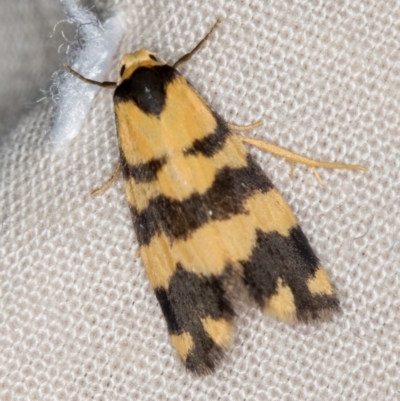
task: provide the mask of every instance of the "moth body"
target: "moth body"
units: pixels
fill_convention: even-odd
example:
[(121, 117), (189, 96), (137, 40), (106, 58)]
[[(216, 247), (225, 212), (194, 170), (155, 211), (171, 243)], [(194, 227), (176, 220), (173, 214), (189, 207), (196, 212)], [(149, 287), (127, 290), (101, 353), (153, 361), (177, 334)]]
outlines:
[(234, 331), (234, 313), (228, 288), (233, 275), (243, 279), (250, 295), (262, 309), (278, 318), (288, 321), (307, 321), (320, 318), (339, 310), (339, 304), (329, 280), (287, 204), (251, 156), (238, 136), (232, 133), (223, 119), (212, 110), (179, 72), (148, 51), (143, 49), (131, 54), (125, 55), (120, 65), (120, 77), (114, 95), (115, 112), (122, 169), (127, 200), (130, 208), (144, 266), (165, 317), (172, 342), (185, 365), (194, 372), (205, 373), (213, 370), (232, 338)]

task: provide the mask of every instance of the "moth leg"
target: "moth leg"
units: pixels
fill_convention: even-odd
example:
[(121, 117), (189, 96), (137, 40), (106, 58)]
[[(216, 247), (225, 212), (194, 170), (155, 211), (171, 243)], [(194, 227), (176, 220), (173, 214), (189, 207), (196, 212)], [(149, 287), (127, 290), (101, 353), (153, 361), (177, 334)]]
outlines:
[(110, 81), (101, 82), (95, 81), (87, 78), (83, 76), (74, 70), (68, 65), (64, 62), (63, 66), (65, 70), (77, 78), (81, 80), (86, 83), (102, 87), (102, 88), (111, 89), (115, 89), (117, 85), (116, 82), (108, 82)]
[(118, 177), (122, 169), (122, 165), (121, 162), (119, 162), (113, 174), (108, 181), (99, 188), (92, 190), (90, 193), (91, 196), (94, 196), (104, 192), (105, 191), (109, 188), (111, 187)]
[(360, 165), (356, 165), (340, 163), (328, 162), (311, 159), (306, 157), (287, 150), (287, 149), (282, 148), (265, 141), (244, 137), (240, 135), (237, 135), (239, 139), (243, 142), (283, 158), (291, 162), (293, 172), (293, 165), (297, 163), (303, 164), (311, 168), (318, 181), (321, 183), (323, 182), (317, 172), (316, 168), (319, 167), (333, 169), (339, 169), (356, 170), (367, 171), (366, 167)]
[(203, 47), (205, 43), (214, 31), (218, 26), (222, 20), (222, 18), (218, 18), (216, 22), (209, 32), (206, 35), (190, 52), (184, 55), (173, 64), (173, 67), (176, 68), (181, 65), (188, 61), (193, 55)]
[(258, 128), (259, 127), (263, 124), (263, 120), (259, 120), (254, 123), (247, 125), (241, 126), (243, 125), (237, 125), (229, 123), (227, 124), (229, 129), (233, 131), (247, 131)]

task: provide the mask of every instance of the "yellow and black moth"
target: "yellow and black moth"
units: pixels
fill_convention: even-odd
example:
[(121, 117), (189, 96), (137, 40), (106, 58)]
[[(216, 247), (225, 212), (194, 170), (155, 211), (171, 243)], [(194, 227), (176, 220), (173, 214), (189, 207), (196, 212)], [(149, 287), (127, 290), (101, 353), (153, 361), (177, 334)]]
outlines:
[(265, 311), (280, 319), (307, 322), (327, 317), (340, 309), (338, 299), (325, 271), (309, 244), (290, 208), (244, 146), (247, 143), (288, 159), (293, 164), (302, 163), (311, 167), (318, 178), (315, 168), (320, 167), (365, 170), (362, 166), (320, 162), (297, 155), (268, 143), (238, 135), (233, 132), (257, 127), (259, 123), (244, 127), (228, 124), (205, 102), (176, 68), (200, 48), (219, 22), (194, 49), (171, 66), (154, 54), (144, 49), (125, 55), (120, 64), (118, 82), (96, 82), (83, 77), (65, 64), (68, 71), (86, 82), (114, 89), (114, 103), (120, 153), (120, 162), (113, 176), (97, 193), (110, 186), (122, 170), (126, 195), (144, 266), (166, 320), (171, 341), (188, 369), (198, 374), (212, 372), (232, 339), (235, 327), (232, 300), (236, 280), (241, 280), (256, 303)]

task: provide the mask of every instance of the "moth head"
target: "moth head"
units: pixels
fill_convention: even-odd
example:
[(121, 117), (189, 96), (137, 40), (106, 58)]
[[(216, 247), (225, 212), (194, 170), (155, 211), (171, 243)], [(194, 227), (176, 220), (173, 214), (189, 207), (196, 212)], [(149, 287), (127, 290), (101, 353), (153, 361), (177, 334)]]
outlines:
[(129, 78), (137, 68), (142, 67), (149, 67), (166, 64), (166, 62), (157, 55), (145, 49), (140, 49), (133, 53), (129, 53), (124, 55), (119, 66), (119, 70), (118, 85), (124, 80)]

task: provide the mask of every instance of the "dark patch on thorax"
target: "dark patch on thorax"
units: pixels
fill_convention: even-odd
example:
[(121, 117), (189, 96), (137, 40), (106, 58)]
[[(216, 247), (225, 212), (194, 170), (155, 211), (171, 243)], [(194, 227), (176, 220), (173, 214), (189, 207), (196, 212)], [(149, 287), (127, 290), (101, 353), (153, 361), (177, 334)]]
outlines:
[(116, 89), (114, 93), (114, 103), (132, 101), (144, 112), (159, 117), (166, 103), (166, 91), (167, 85), (179, 74), (173, 67), (166, 65), (161, 66), (147, 67), (140, 67), (134, 71), (132, 75), (127, 79), (123, 80), (121, 84)]

